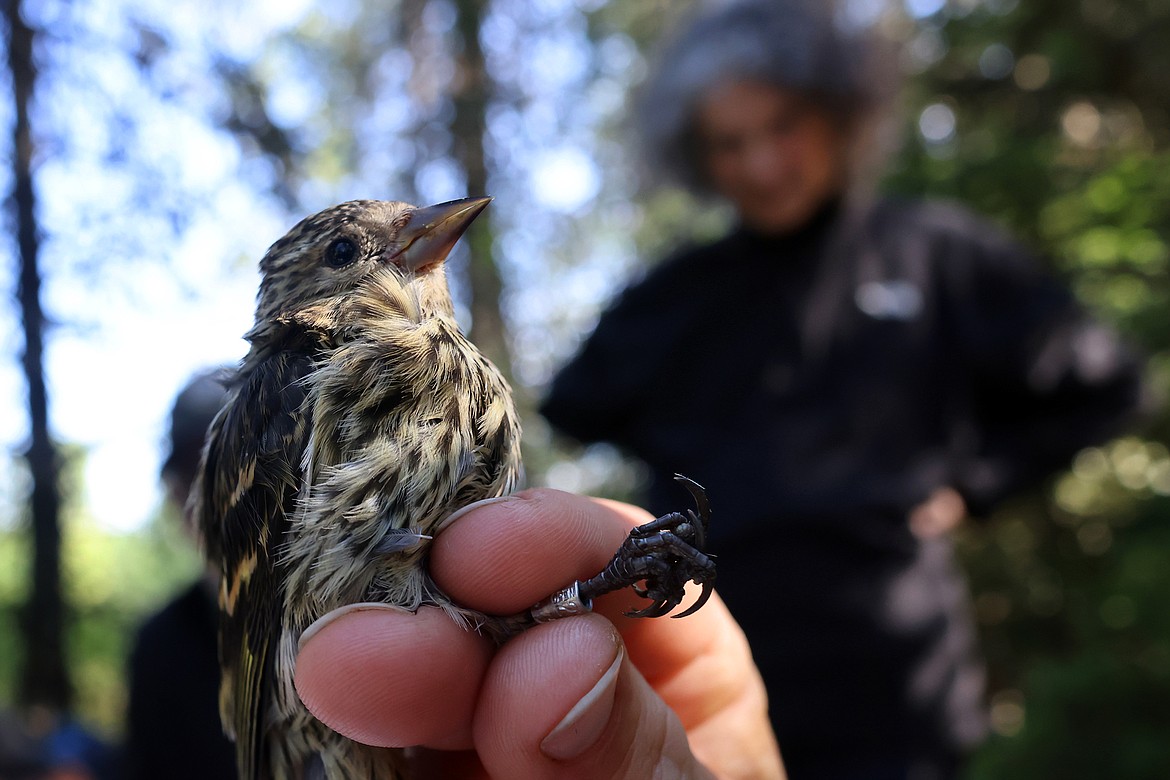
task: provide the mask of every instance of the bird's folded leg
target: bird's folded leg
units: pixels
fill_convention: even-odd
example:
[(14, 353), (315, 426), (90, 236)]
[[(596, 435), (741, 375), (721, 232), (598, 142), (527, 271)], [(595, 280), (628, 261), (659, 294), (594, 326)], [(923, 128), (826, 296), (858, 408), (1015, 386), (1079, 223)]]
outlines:
[(688, 478), (676, 474), (675, 479), (691, 493), (697, 509), (681, 513), (670, 513), (633, 529), (606, 567), (594, 577), (574, 583), (524, 613), (504, 619), (504, 633), (510, 635), (532, 625), (587, 612), (597, 596), (631, 586), (638, 595), (653, 602), (645, 608), (625, 612), (630, 617), (659, 617), (667, 614), (682, 602), (686, 583), (692, 581), (702, 586), (702, 592), (694, 604), (674, 617), (690, 615), (703, 606), (712, 594), (716, 573), (714, 557), (705, 551), (710, 512), (704, 488)]

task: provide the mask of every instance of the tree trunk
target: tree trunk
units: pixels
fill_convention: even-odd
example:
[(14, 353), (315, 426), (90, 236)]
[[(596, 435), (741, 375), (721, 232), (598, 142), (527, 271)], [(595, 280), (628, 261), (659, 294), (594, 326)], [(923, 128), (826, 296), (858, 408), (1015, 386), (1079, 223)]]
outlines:
[[(457, 86), (453, 99), (455, 109), (451, 127), (456, 157), (467, 174), (468, 196), (490, 195), (484, 146), (486, 127), (486, 113), (490, 92), (490, 82), (479, 38), (484, 2), (480, 0), (457, 0), (457, 30), (462, 40), (462, 48), (456, 56)], [(510, 379), (511, 363), (505, 327), (501, 313), (502, 280), (493, 253), (493, 235), (488, 222), (481, 221), (474, 224), (466, 237), (470, 252), (469, 273), (469, 306), (472, 318), (469, 337)]]
[(16, 232), (19, 261), (18, 296), (25, 342), (22, 364), (27, 384), (31, 442), (25, 455), (32, 481), (30, 509), (34, 556), (32, 589), (22, 617), (26, 641), (25, 668), (22, 678), (21, 699), (27, 705), (43, 705), (59, 711), (69, 707), (70, 690), (64, 658), (63, 625), (64, 612), (60, 584), (60, 530), (59, 457), (49, 434), (47, 393), (43, 361), (45, 318), (41, 306), (35, 195), (32, 178), (32, 141), (28, 112), (36, 77), (33, 55), (33, 31), (22, 21), (20, 0), (9, 0), (4, 4), (9, 36), (9, 64), (12, 78), (14, 115), (12, 157), (13, 190), (9, 200)]

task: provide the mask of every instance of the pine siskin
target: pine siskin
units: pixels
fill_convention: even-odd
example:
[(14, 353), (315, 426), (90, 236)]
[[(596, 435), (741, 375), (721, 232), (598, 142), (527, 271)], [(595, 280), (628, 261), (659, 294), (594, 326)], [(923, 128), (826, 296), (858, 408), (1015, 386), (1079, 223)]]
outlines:
[(221, 718), (235, 743), (241, 780), (304, 778), (393, 780), (402, 776), (400, 751), (362, 745), (340, 736), (308, 714), (292, 686), (300, 634), (321, 615), (349, 603), (380, 601), (410, 609), (437, 604), (457, 620), (501, 638), (542, 620), (586, 610), (593, 596), (629, 585), (654, 602), (638, 615), (661, 615), (678, 605), (688, 579), (704, 584), (703, 596), (684, 615), (700, 607), (710, 591), (715, 565), (703, 552), (707, 511), (701, 488), (687, 481), (700, 513), (671, 514), (635, 530), (606, 570), (586, 583), (577, 583), (525, 615), (487, 617), (454, 604), (431, 581), (424, 562), (431, 533), (456, 510), (474, 501), (510, 493), (521, 479), (520, 430), (508, 385), (493, 365), (461, 334), (455, 322), (442, 262), (489, 198), (473, 198), (422, 208), (396, 202), (354, 201), (327, 209), (300, 222), (264, 254), (255, 325), (246, 336), (250, 345), (225, 405), (210, 430), (191, 505), (206, 541), (207, 556), (220, 570)]

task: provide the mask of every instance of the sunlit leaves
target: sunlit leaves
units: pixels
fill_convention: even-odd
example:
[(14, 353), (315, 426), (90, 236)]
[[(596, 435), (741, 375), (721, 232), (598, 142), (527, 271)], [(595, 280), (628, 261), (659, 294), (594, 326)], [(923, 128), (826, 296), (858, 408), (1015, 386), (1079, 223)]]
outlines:
[[(1170, 7), (1138, 0), (1032, 0), (996, 13), (984, 3), (910, 3), (910, 8), (937, 4), (909, 37), (908, 71), (913, 75), (906, 145), (891, 183), (900, 192), (957, 198), (1009, 227), (1044, 258), (1098, 317), (1116, 326), (1150, 355), (1149, 381), (1153, 395), (1165, 398), (1170, 387), (1170, 118), (1168, 114)], [(1156, 410), (1148, 439), (1129, 437), (1082, 452), (1069, 472), (1056, 479), (1053, 492), (1004, 509), (986, 526), (970, 530), (962, 546), (972, 582), (975, 610), (990, 663), (991, 725), (996, 738), (978, 755), (970, 777), (1145, 778), (1170, 773), (1170, 750), (1164, 736), (1170, 725), (1170, 612), (1170, 576), (1163, 551), (1170, 548), (1170, 460), (1166, 459), (1166, 411)]]

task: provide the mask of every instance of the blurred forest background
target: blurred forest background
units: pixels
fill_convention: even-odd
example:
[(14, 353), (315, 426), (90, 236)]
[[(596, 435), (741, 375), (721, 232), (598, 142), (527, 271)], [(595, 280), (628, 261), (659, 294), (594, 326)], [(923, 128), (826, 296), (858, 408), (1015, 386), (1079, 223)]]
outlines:
[[(126, 367), (107, 366), (118, 394), (146, 386), (167, 350), (198, 352), (194, 339), (216, 328), (211, 308), (230, 288), (254, 289), (254, 263), (264, 248), (302, 214), (353, 197), (395, 197), (421, 204), (486, 192), (497, 199), (452, 265), (460, 315), (476, 341), (506, 368), (523, 396), (530, 482), (621, 497), (634, 494), (638, 474), (605, 448), (575, 451), (554, 440), (530, 409), (542, 386), (590, 328), (599, 308), (642, 263), (683, 240), (716, 230), (725, 214), (673, 191), (646, 191), (623, 119), (657, 38), (690, 3), (668, 0), (437, 0), (233, 3), (226, 0), (6, 0), (0, 187), (9, 196), (0, 280), (12, 294), (0, 320), (0, 344), (17, 405), (4, 410), (10, 450), (0, 458), (0, 706), (70, 711), (92, 728), (116, 740), (127, 700), (122, 673), (136, 624), (200, 571), (173, 509), (157, 507), (149, 521), (120, 532), (95, 521), (90, 501), (93, 480), (88, 444), (68, 438), (53, 399), (93, 391), (91, 417), (111, 415), (94, 388), (112, 381), (68, 367), (125, 336), (127, 313), (177, 301), (206, 313), (173, 332), (140, 327), (124, 344)], [(958, 199), (1001, 222), (1050, 260), (1086, 304), (1149, 353), (1151, 387), (1165, 395), (1170, 378), (1170, 1), (1161, 0), (847, 0), (842, 10), (853, 23), (881, 23), (902, 44), (907, 86), (901, 148), (884, 185), (889, 191)], [(989, 664), (993, 736), (969, 770), (973, 778), (1170, 778), (1170, 422), (1163, 411), (1141, 433), (1083, 453), (1052, 486), (963, 531), (962, 542)], [(239, 334), (251, 318), (248, 292), (230, 326)], [(179, 378), (162, 390), (161, 409), (178, 389)]]

